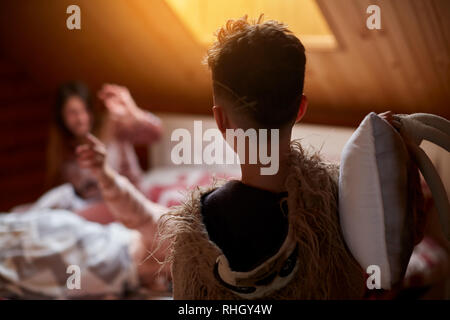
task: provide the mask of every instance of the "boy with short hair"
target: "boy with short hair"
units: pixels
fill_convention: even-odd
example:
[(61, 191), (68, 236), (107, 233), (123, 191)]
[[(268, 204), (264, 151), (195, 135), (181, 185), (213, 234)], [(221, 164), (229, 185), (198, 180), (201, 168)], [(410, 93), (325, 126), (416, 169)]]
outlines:
[(262, 15), (257, 22), (249, 22), (247, 17), (229, 21), (217, 33), (218, 40), (208, 52), (207, 62), (212, 72), (214, 99), (213, 113), (219, 130), (225, 135), (227, 129), (277, 129), (279, 133), (278, 147), (269, 151), (279, 159), (279, 170), (273, 175), (260, 174), (264, 165), (259, 161), (255, 164), (241, 163), (242, 178), (207, 190), (197, 190), (186, 204), (163, 217), (160, 226), (163, 238), (170, 240), (174, 299), (308, 299), (362, 298), (364, 291), (364, 273), (346, 247), (340, 229), (338, 215), (338, 167), (321, 162), (319, 156), (306, 154), (299, 143), (291, 141), (292, 126), (306, 113), (307, 101), (303, 93), (306, 57), (303, 45), (283, 24), (275, 21), (262, 22)]

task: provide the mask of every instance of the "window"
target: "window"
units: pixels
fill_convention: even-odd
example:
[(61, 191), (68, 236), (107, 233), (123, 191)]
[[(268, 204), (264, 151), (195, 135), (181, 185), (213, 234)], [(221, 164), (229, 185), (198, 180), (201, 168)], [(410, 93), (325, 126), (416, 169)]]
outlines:
[(214, 42), (214, 33), (227, 19), (234, 18), (238, 18), (248, 14), (250, 18), (258, 18), (261, 13), (264, 13), (265, 20), (273, 19), (286, 23), (291, 31), (298, 36), (307, 48), (335, 48), (337, 44), (336, 40), (315, 0), (232, 0), (222, 1), (200, 0), (166, 0), (166, 1), (183, 23), (190, 31), (200, 44), (207, 46)]

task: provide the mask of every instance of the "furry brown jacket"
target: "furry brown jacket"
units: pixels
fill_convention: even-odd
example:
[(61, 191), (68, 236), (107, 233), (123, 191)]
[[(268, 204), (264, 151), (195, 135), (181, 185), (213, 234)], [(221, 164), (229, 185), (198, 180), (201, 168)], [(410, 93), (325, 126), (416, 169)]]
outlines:
[(170, 245), (166, 262), (172, 263), (173, 291), (174, 299), (358, 299), (363, 297), (365, 284), (363, 271), (346, 247), (339, 224), (338, 209), (338, 166), (322, 162), (318, 154), (308, 155), (299, 144), (294, 142), (291, 147), (290, 162), (290, 172), (285, 183), (287, 191), (289, 231), (285, 241), (278, 253), (253, 270), (246, 272), (235, 272), (229, 268), (227, 260), (220, 250), (209, 238), (201, 217), (201, 195), (219, 186), (216, 185), (204, 190), (196, 189), (185, 203), (162, 217), (159, 225), (161, 239)]

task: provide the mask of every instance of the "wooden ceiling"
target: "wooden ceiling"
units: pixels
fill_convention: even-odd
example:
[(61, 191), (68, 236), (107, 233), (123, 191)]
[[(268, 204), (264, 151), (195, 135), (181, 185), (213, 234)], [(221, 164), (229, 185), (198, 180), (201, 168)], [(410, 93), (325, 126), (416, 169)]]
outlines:
[[(317, 0), (318, 3), (337, 38), (340, 46), (335, 52), (311, 52), (308, 56), (308, 70), (306, 82), (306, 92), (310, 94), (317, 108), (310, 108), (310, 116), (318, 122), (332, 115), (337, 123), (347, 123), (346, 116), (357, 119), (370, 111), (380, 111), (391, 109), (398, 113), (430, 112), (450, 118), (450, 0), (385, 0), (381, 1), (367, 0), (351, 0), (341, 1)], [(366, 28), (366, 8), (371, 4), (378, 4), (381, 9), (381, 30), (370, 30)]]
[[(44, 88), (50, 92), (61, 82), (71, 79), (83, 79), (96, 89), (104, 82), (115, 82), (128, 86), (141, 105), (154, 111), (200, 113), (209, 113), (212, 101), (209, 71), (200, 64), (206, 48), (199, 44), (164, 0), (23, 0), (19, 1), (2, 1), (0, 5), (0, 48), (4, 56), (21, 67)], [(355, 125), (370, 111), (394, 110), (399, 113), (426, 112), (435, 113), (450, 119), (450, 0), (316, 0), (338, 42), (338, 47), (333, 50), (307, 50), (307, 73), (305, 91), (310, 101), (310, 107), (305, 121), (319, 123), (343, 125)], [(66, 28), (66, 7), (77, 3), (81, 8), (82, 30), (72, 32)], [(366, 29), (367, 8), (370, 3), (381, 7), (382, 30)], [(218, 27), (225, 21), (217, 21)]]

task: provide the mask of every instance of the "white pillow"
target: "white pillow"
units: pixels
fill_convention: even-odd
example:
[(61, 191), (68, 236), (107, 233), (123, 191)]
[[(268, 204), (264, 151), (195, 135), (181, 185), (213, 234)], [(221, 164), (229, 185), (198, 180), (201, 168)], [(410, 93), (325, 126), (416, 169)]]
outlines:
[(407, 214), (408, 187), (407, 162), (408, 156), (406, 148), (400, 135), (390, 124), (372, 112), (365, 118), (344, 147), (341, 159), (339, 183), (339, 209), (340, 221), (344, 237), (349, 248), (356, 259), (365, 270), (368, 266), (375, 265), (379, 267), (381, 272), (381, 287), (388, 290), (395, 284), (402, 280), (413, 248), (412, 220)]

